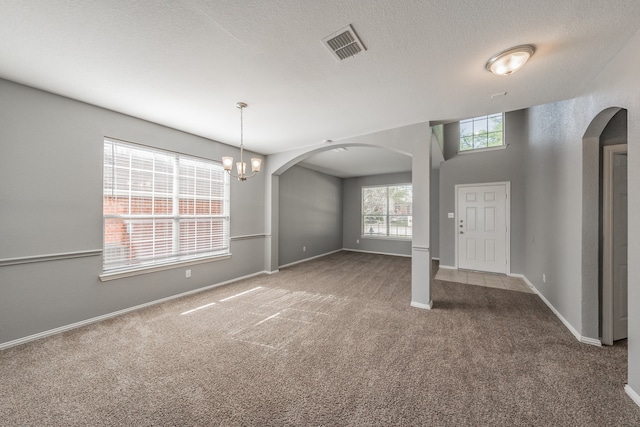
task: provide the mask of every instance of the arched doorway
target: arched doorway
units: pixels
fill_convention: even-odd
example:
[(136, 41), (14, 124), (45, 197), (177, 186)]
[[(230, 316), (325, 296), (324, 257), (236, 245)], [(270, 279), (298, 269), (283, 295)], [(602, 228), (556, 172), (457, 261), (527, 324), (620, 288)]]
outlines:
[[(602, 344), (612, 344), (614, 339), (612, 325), (613, 317), (626, 317), (626, 278), (619, 275), (626, 264), (626, 254), (617, 249), (617, 255), (613, 252), (615, 247), (626, 246), (626, 207), (620, 209), (620, 199), (616, 202), (618, 206), (616, 216), (622, 212), (622, 216), (613, 217), (612, 190), (620, 197), (623, 184), (626, 192), (626, 179), (620, 179), (621, 175), (626, 177), (626, 169), (621, 173), (620, 164), (616, 167), (618, 171), (616, 181), (608, 179), (614, 177), (613, 164), (622, 160), (620, 156), (626, 155), (627, 137), (627, 110), (615, 106), (604, 110), (595, 117), (589, 126), (583, 138), (583, 226), (582, 257), (583, 311), (582, 326), (584, 336), (598, 338)], [(614, 280), (612, 271), (614, 263), (618, 270)], [(619, 331), (617, 337), (626, 337), (626, 333), (621, 335)], [(613, 306), (616, 301), (618, 306), (614, 310)], [(613, 228), (615, 222), (619, 223)]]
[(411, 156), (412, 160), (413, 208), (413, 235), (411, 247), (412, 267), (411, 306), (428, 309), (432, 308), (431, 291), (431, 256), (429, 250), (429, 220), (430, 216), (429, 208), (432, 130), (427, 122), (407, 126), (346, 139), (328, 146), (324, 144), (269, 156), (266, 163), (265, 205), (267, 216), (266, 220), (265, 259), (265, 271), (272, 273), (278, 271), (279, 235), (279, 197), (280, 175), (289, 168), (311, 155), (328, 149), (355, 145), (362, 146), (382, 147)]
[(361, 186), (376, 183), (392, 184), (411, 183), (412, 158), (408, 155), (377, 147), (350, 146), (341, 148), (332, 148), (308, 157), (280, 174), (279, 223), (279, 268), (345, 249), (352, 250), (374, 251), (402, 256), (411, 255), (411, 239), (363, 239), (361, 207)]

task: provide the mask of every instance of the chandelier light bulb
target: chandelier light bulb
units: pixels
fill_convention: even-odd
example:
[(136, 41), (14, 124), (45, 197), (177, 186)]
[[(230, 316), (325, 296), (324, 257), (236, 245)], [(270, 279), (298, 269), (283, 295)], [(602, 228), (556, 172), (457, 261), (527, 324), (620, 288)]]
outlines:
[(252, 173), (253, 172), (259, 172), (261, 168), (261, 159), (257, 158), (251, 158)]

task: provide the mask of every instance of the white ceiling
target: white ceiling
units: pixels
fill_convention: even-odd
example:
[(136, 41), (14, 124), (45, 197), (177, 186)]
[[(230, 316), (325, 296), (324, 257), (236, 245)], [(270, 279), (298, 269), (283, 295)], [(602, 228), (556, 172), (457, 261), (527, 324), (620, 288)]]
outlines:
[[(245, 146), (265, 155), (316, 144), (326, 139), (337, 140), (420, 122), (447, 120), (522, 108), (577, 96), (640, 27), (640, 2), (636, 0), (541, 0), (529, 1), (497, 0), (321, 0), (217, 0), (1, 0), (0, 5), (0, 77), (22, 83), (232, 145), (239, 145), (239, 118), (235, 103), (242, 100), (250, 104), (245, 113)], [(538, 50), (524, 69), (509, 77), (495, 77), (483, 68), (487, 59), (499, 51), (521, 43), (534, 43)], [(343, 62), (336, 61), (320, 40), (351, 23), (368, 50)], [(492, 99), (490, 95), (505, 91), (508, 95)]]
[(342, 178), (347, 178), (379, 174), (383, 174), (412, 171), (412, 157), (392, 151), (380, 148), (352, 146), (346, 147), (346, 151), (325, 151), (309, 157), (299, 164), (310, 169), (311, 169)]

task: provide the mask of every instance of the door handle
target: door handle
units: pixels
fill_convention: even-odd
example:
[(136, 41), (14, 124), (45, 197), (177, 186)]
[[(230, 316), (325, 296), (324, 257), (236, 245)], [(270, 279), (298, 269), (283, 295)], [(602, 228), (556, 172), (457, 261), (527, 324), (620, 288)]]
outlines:
[(462, 231), (460, 231), (459, 234), (464, 234), (464, 232)]

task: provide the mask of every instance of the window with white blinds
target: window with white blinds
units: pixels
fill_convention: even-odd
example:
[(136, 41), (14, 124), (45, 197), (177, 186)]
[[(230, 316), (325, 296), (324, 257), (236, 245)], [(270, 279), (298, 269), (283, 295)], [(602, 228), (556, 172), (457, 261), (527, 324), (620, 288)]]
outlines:
[(110, 139), (104, 139), (103, 213), (104, 227), (103, 269), (105, 273), (132, 270), (184, 261), (229, 254), (229, 180), (220, 163), (203, 159)]
[(366, 186), (362, 188), (362, 237), (380, 237), (404, 239), (410, 239), (412, 235), (412, 184), (399, 184), (394, 185)]

